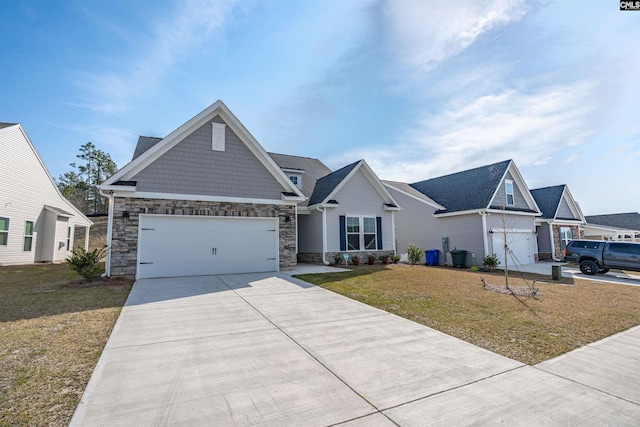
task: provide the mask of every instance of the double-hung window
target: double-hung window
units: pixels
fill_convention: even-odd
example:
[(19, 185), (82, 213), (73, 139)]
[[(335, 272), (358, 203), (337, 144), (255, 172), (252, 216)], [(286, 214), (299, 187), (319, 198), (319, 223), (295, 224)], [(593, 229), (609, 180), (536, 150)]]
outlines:
[(71, 227), (68, 227), (67, 234), (67, 250), (71, 250)]
[(506, 202), (508, 206), (513, 206), (514, 204), (514, 190), (513, 181), (509, 180), (506, 180), (505, 182)]
[(355, 251), (356, 250), (377, 250), (377, 232), (376, 217), (346, 217), (347, 250)]
[(9, 218), (4, 217), (0, 217), (0, 246), (7, 246), (8, 244), (9, 222)]
[(376, 239), (376, 217), (362, 217), (363, 223), (363, 232), (364, 250), (374, 250), (377, 248)]
[(361, 250), (360, 239), (360, 217), (347, 217), (346, 220), (347, 246), (347, 250)]
[(26, 221), (25, 224), (24, 243), (23, 250), (28, 252), (32, 250), (33, 233), (34, 223), (31, 221)]

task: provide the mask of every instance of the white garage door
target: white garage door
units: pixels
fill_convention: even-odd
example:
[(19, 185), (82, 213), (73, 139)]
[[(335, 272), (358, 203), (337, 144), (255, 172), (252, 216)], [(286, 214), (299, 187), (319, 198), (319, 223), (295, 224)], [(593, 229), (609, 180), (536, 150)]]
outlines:
[[(507, 232), (506, 237), (507, 245), (512, 253), (513, 254), (507, 253), (509, 266), (530, 264), (534, 263), (534, 258), (531, 232)], [(498, 257), (500, 266), (504, 266), (504, 248), (505, 234), (502, 232), (494, 232), (492, 235), (493, 251)]]
[(141, 215), (139, 227), (138, 260), (138, 278), (170, 277), (236, 273), (278, 271), (278, 224), (276, 218), (253, 218)]

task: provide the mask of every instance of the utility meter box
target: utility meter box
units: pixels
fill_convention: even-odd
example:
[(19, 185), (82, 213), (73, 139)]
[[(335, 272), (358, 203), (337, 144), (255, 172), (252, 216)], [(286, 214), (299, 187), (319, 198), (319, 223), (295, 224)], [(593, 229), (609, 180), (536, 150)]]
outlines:
[(449, 252), (449, 238), (447, 237), (443, 237), (442, 240), (442, 249), (444, 253)]

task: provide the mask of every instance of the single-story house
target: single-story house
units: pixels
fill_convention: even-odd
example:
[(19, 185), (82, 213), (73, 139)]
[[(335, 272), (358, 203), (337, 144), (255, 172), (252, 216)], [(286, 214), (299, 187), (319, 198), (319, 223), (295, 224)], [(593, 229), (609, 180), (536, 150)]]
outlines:
[(543, 216), (535, 219), (539, 261), (560, 261), (564, 258), (563, 252), (570, 240), (584, 238), (583, 226), (587, 223), (579, 206), (572, 196), (567, 185), (559, 185), (530, 190)]
[(387, 189), (364, 160), (357, 161), (332, 172), (317, 159), (308, 158), (272, 153), (271, 156), (289, 177), (301, 190), (307, 199), (297, 206), (298, 230), (298, 259), (303, 262), (332, 263), (336, 256), (341, 257), (346, 252), (350, 257), (357, 256), (364, 262), (370, 253), (377, 258), (384, 254), (394, 256), (395, 226), (395, 214), (400, 208)]
[(450, 264), (452, 260), (449, 252), (454, 249), (466, 250), (466, 265), (481, 265), (485, 255), (496, 254), (501, 266), (505, 263), (505, 242), (509, 249), (507, 261), (510, 265), (534, 263), (537, 255), (536, 228), (536, 217), (540, 216), (541, 212), (516, 166), (512, 159), (501, 162), (431, 179), (410, 184), (391, 181), (383, 181), (403, 210), (396, 213), (396, 249), (400, 252), (406, 252), (408, 245), (412, 243), (423, 249), (439, 249), (439, 264)]
[(589, 215), (585, 217), (587, 223), (584, 227), (584, 234), (586, 239), (599, 240), (628, 241), (634, 242), (640, 240), (640, 213), (635, 212), (629, 213), (608, 214), (598, 215)]
[(0, 254), (0, 266), (23, 264), (38, 262), (61, 262), (66, 260), (76, 245), (88, 249), (89, 229), (93, 223), (62, 195), (21, 125), (16, 123), (0, 123), (0, 162), (2, 166), (0, 170)]
[(140, 137), (133, 160), (101, 185), (101, 193), (110, 199), (107, 242), (110, 249), (106, 264), (107, 275), (129, 275), (137, 278), (275, 271), (295, 267), (298, 259), (331, 262), (335, 253), (393, 253), (393, 215), (398, 208), (394, 200), (363, 159), (334, 172), (315, 159), (267, 153), (222, 101), (218, 101), (163, 138)]

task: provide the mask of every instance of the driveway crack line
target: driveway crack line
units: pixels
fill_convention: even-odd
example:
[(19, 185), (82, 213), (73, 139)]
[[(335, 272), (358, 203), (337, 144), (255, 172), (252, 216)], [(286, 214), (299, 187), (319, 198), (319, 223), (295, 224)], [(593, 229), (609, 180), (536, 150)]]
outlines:
[[(242, 296), (234, 290), (233, 290), (242, 300), (276, 328), (296, 345), (306, 353), (320, 365), (326, 369), (330, 373), (358, 396), (370, 405), (376, 411), (382, 415), (395, 425), (401, 427), (397, 423), (385, 414), (371, 402), (367, 399), (345, 380), (320, 360), (317, 357), (285, 331), (276, 324), (257, 308), (254, 306)], [(229, 286), (222, 277), (218, 277), (225, 285)], [(362, 417), (374, 414), (375, 412), (363, 415)], [(342, 421), (343, 423), (347, 421)]]

